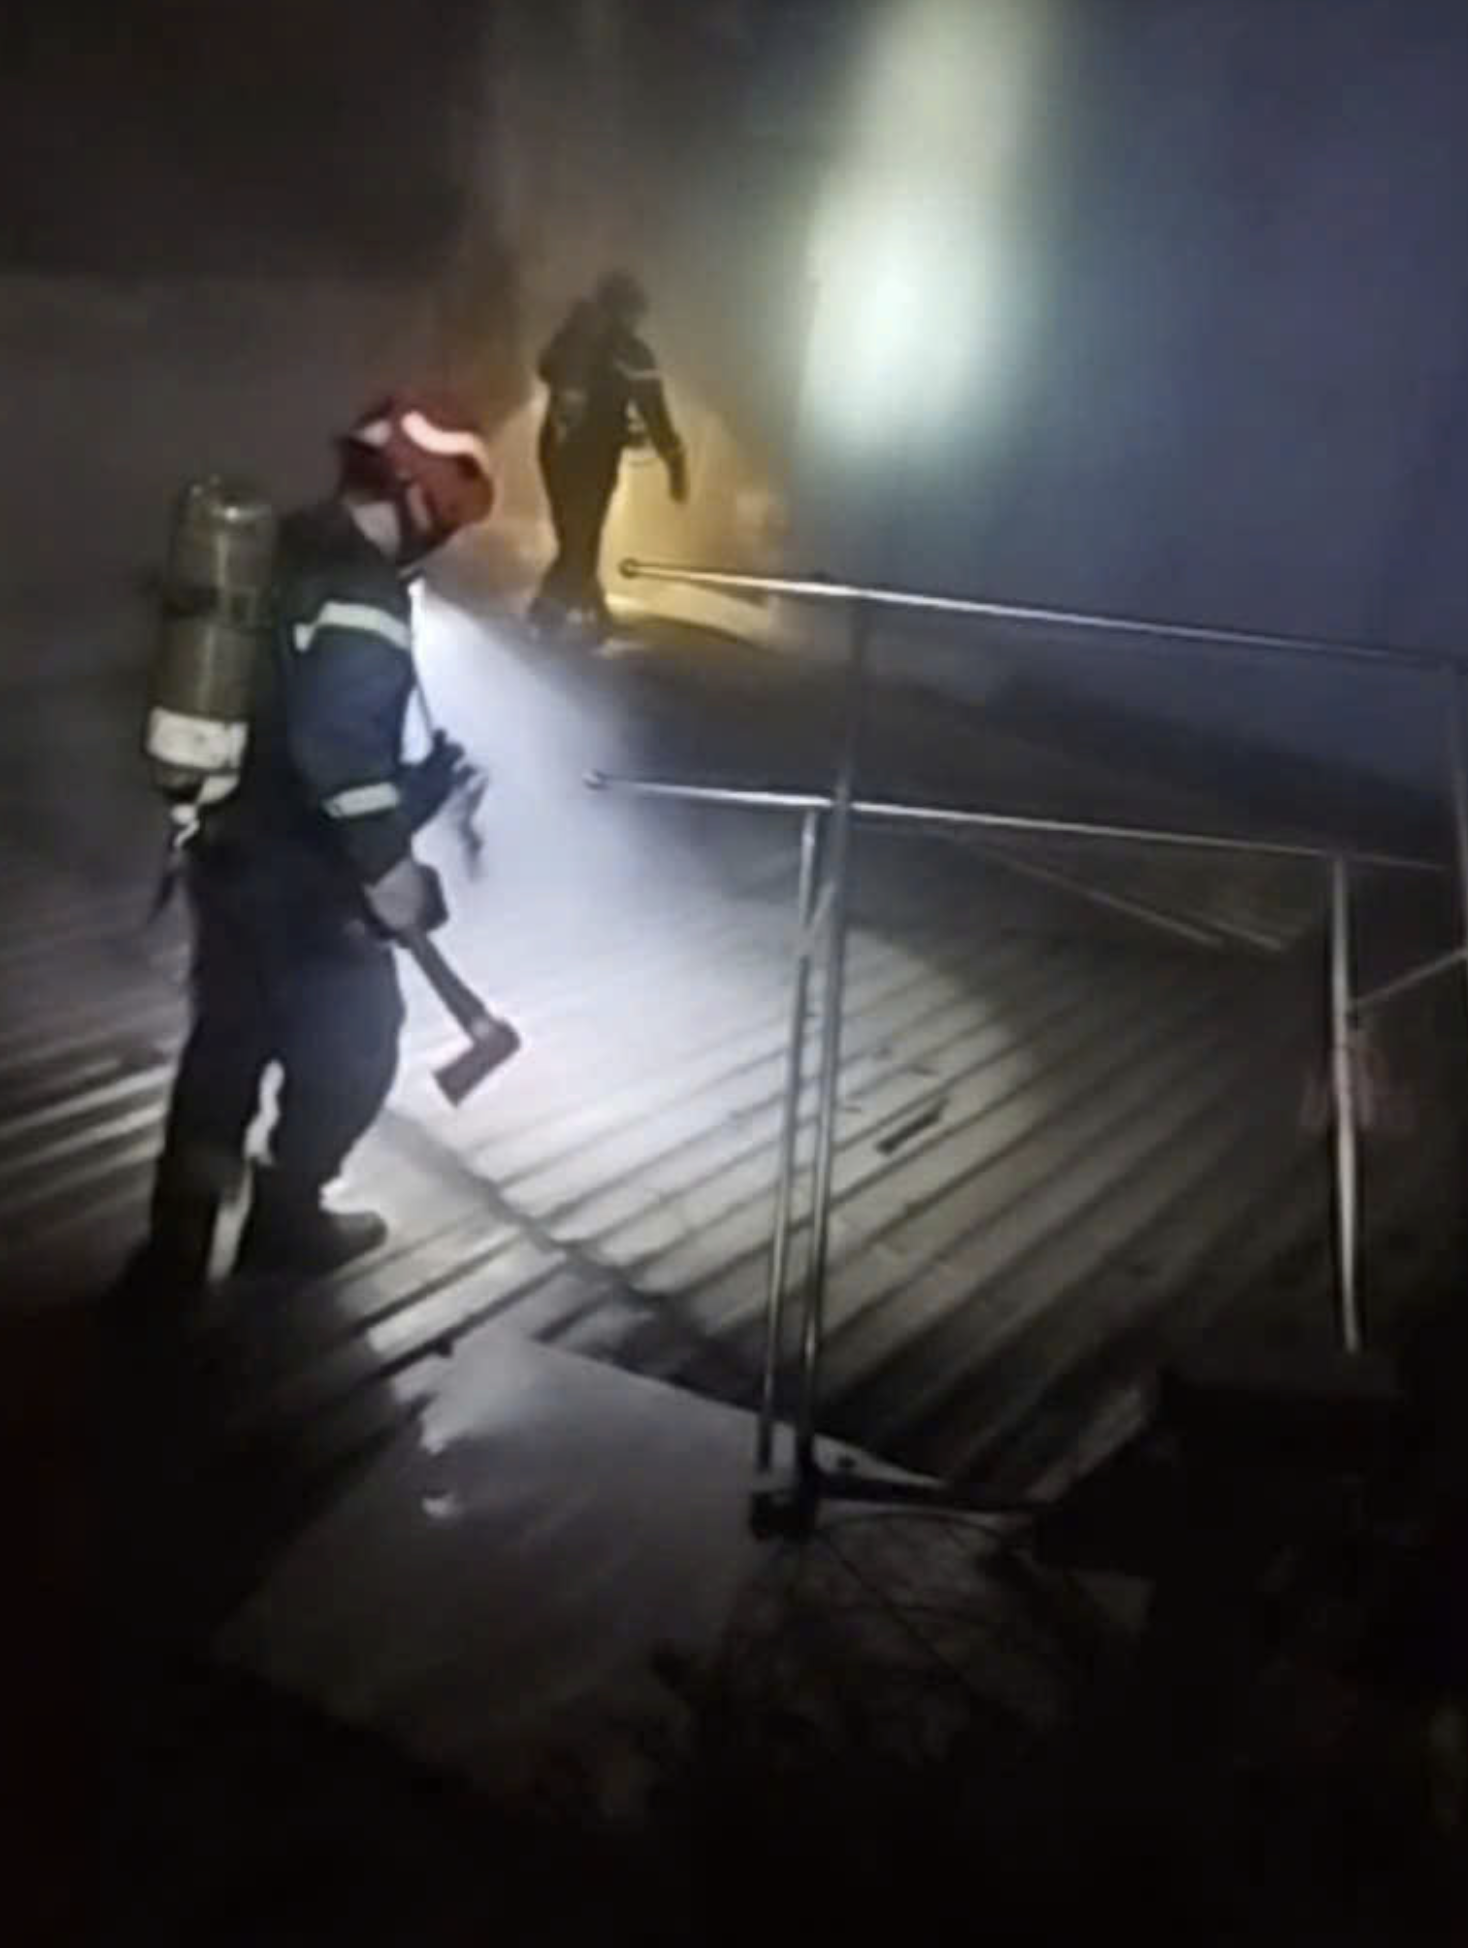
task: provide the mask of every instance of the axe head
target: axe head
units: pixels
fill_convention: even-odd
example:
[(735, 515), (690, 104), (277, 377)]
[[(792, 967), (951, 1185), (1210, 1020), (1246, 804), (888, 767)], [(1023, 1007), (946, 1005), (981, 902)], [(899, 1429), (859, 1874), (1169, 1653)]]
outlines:
[(467, 1048), (434, 1072), (434, 1079), (448, 1103), (457, 1107), (494, 1071), (511, 1058), (521, 1047), (520, 1036), (511, 1024), (498, 1018), (485, 1016), (481, 1027), (477, 1025)]

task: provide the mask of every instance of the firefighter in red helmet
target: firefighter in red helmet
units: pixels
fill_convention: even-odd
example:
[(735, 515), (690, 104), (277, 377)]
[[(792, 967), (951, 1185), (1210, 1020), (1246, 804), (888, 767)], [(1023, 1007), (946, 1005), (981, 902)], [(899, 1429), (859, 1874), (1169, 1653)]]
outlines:
[(413, 856), (413, 835), (452, 795), (463, 774), (463, 751), (442, 737), (416, 766), (401, 761), (402, 732), (415, 681), (408, 579), (427, 554), (488, 514), (494, 497), (489, 457), (473, 418), (452, 398), (405, 393), (364, 414), (341, 441), (337, 493), (281, 522), (268, 653), (261, 652), (243, 768), (230, 796), (203, 810), (185, 861), (195, 930), (193, 1023), (174, 1086), (153, 1200), (150, 1241), (139, 1262), (176, 1290), (207, 1278), (219, 1208), (243, 1184), (243, 1146), (267, 1065), (279, 1062), (283, 1075), (270, 1164), (257, 1173), (240, 1255), (242, 1269), (320, 1274), (380, 1244), (387, 1228), (376, 1214), (331, 1211), (321, 1195), (382, 1106), (394, 1077), (403, 1012), (390, 942), (407, 929), (435, 924), (443, 915), (436, 877)]

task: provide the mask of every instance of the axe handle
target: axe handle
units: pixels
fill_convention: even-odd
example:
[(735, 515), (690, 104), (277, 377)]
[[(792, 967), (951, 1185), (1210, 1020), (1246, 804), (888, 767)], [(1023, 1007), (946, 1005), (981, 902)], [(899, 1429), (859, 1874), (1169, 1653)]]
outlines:
[(410, 929), (400, 936), (401, 941), (442, 1003), (458, 1024), (472, 1038), (480, 1038), (493, 1018), (485, 1004), (456, 973), (439, 950), (420, 929)]

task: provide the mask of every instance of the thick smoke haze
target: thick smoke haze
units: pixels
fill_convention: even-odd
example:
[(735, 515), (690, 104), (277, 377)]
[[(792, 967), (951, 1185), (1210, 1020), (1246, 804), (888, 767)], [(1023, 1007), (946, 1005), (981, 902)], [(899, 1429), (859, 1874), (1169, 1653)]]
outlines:
[[(0, 247), (6, 601), (13, 614), (119, 588), (148, 560), (177, 477), (200, 465), (245, 464), (290, 496), (321, 484), (321, 435), (369, 389), (409, 370), (452, 370), (501, 428), (503, 544), (528, 565), (545, 542), (531, 456), (534, 349), (561, 307), (606, 262), (634, 262), (654, 293), (652, 327), (693, 452), (694, 508), (678, 525), (635, 477), (610, 548), (861, 572), (1017, 600), (1451, 648), (1468, 638), (1468, 588), (1461, 573), (1468, 284), (1458, 193), (1468, 162), (1468, 20), (1446, 0), (1306, 0), (1287, 11), (1219, 0), (824, 6), (442, 0), (406, 13), (364, 0), (265, 0), (246, 11), (148, 0), (128, 9), (13, 0), (0, 41), (0, 158), (11, 186)], [(900, 174), (906, 132), (943, 195), (945, 253), (965, 277), (902, 296), (913, 348), (851, 412), (891, 429), (861, 466), (822, 433), (812, 394), (832, 381), (822, 344), (822, 216), (863, 181), (884, 112), (883, 154)], [(1045, 666), (1128, 704), (1334, 748), (1414, 776), (1428, 763), (1419, 705), (1343, 702), (1334, 715), (1295, 682), (1082, 658)], [(969, 132), (948, 158), (936, 151), (949, 120), (904, 107), (918, 48), (959, 22), (951, 92)], [(846, 350), (883, 290), (882, 232), (856, 226), (832, 343)], [(28, 676), (44, 655), (31, 634), (7, 630), (6, 676)], [(72, 631), (43, 660), (106, 658), (105, 632)], [(939, 379), (961, 368), (966, 389), (946, 408)], [(956, 681), (963, 663), (935, 652), (929, 672)]]

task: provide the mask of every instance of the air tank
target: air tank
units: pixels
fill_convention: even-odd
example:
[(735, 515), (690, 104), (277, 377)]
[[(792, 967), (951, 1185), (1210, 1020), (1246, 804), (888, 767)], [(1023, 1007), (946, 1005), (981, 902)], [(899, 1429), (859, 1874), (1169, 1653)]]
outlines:
[(256, 668), (269, 627), (277, 529), (276, 513), (267, 499), (249, 482), (214, 476), (191, 483), (178, 498), (171, 529), (159, 632), (150, 679), (144, 746), (156, 787), (175, 803), (204, 806), (226, 797), (237, 781), (246, 750)]

